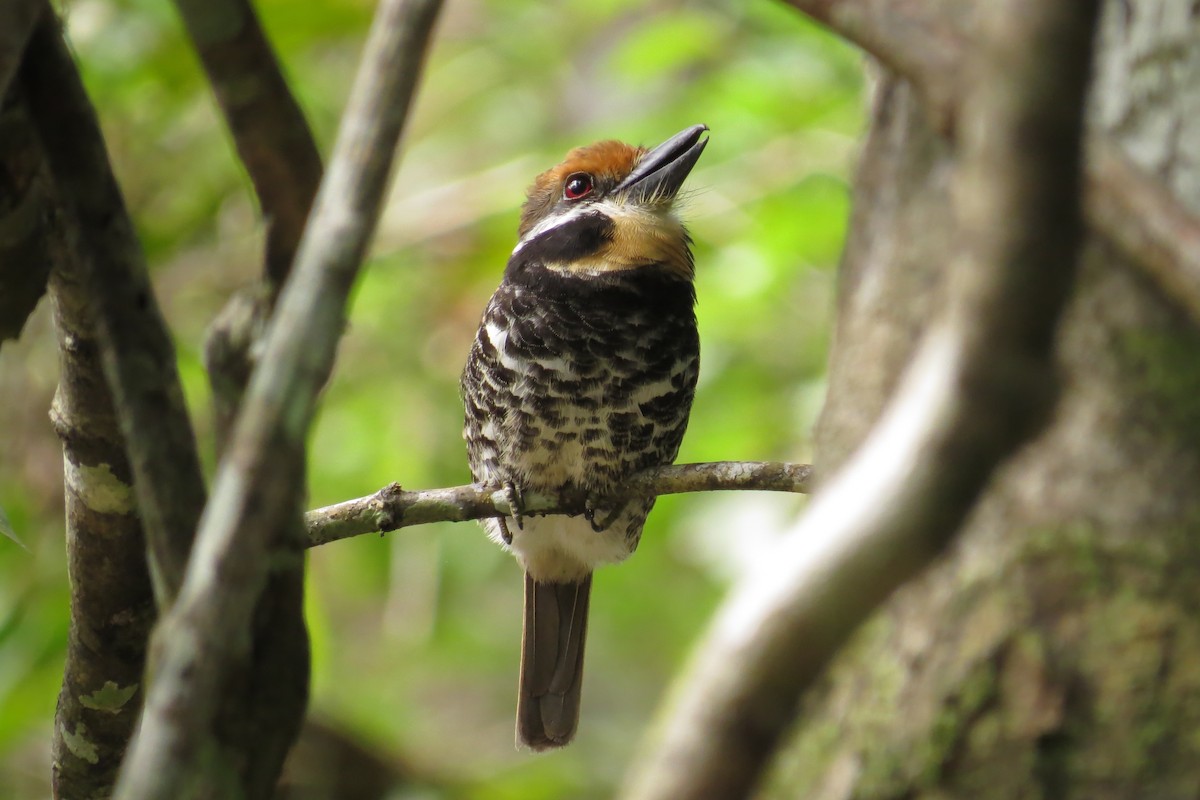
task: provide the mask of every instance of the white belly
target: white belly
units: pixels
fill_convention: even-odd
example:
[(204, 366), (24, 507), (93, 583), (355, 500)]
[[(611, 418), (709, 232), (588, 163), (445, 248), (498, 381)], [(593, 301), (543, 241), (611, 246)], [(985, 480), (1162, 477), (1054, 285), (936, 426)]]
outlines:
[[(586, 518), (555, 515), (542, 517), (526, 517), (523, 521), (523, 528), (519, 529), (511, 518), (505, 519), (513, 541), (509, 547), (527, 572), (537, 581), (563, 582), (580, 580), (601, 565), (616, 563), (626, 558), (632, 551), (631, 543), (625, 538), (623, 526), (617, 525), (600, 532), (594, 530)], [(503, 545), (498, 522), (490, 520), (487, 525), (489, 536)]]

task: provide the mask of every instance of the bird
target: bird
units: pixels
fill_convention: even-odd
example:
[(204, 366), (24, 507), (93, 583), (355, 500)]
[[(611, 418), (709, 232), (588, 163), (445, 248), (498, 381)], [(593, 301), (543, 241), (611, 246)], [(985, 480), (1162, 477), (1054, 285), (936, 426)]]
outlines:
[[(592, 572), (599, 566), (623, 561), (635, 550), (655, 498), (615, 498), (612, 493), (634, 472), (674, 462), (688, 422), (700, 366), (692, 240), (678, 213), (680, 189), (708, 143), (707, 125), (692, 125), (652, 149), (608, 140), (570, 150), (563, 162), (539, 175), (528, 190), (519, 221), (517, 242), (471, 344), (461, 380), (468, 462), (476, 484), (502, 489), (512, 515), (484, 520), (489, 537), (513, 553), (524, 570), (524, 611), (516, 727), (517, 745), (540, 751), (567, 745), (577, 732)], [(523, 516), (522, 497), (530, 492), (587, 496), (587, 512), (577, 516)]]

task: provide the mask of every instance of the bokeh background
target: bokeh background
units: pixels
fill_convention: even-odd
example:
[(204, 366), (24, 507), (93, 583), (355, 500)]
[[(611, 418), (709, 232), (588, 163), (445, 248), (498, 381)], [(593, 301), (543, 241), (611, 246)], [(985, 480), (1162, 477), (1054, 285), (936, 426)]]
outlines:
[[(372, 258), (355, 293), (349, 327), (311, 439), (310, 486), (312, 506), (364, 495), (393, 480), (415, 489), (469, 481), (461, 436), (457, 379), (467, 347), (512, 246), (524, 187), (572, 146), (607, 137), (651, 145), (698, 121), (712, 127), (711, 142), (689, 182), (685, 212), (696, 241), (698, 312), (703, 351), (700, 387), (680, 461), (811, 458), (809, 432), (820, 407), (833, 306), (834, 272), (849, 208), (847, 181), (862, 123), (862, 66), (858, 54), (777, 2), (447, 0)], [(314, 646), (313, 716), (414, 777), (395, 797), (516, 798), (610, 797), (665, 691), (725, 590), (755, 552), (797, 514), (804, 499), (784, 495), (719, 493), (661, 499), (634, 558), (595, 577), (581, 736), (565, 751), (538, 756), (514, 750), (512, 732), (520, 633), (521, 579), (518, 567), (472, 524), (427, 526), (327, 545), (309, 557), (308, 618)], [(188, 399), (204, 452), (212, 454), (208, 391), (200, 359), (206, 326), (235, 288), (254, 280), (263, 238), (250, 188), (171, 5), (160, 0), (77, 0), (61, 8), (150, 261), (158, 295), (175, 336)], [(18, 341), (0, 349), (0, 503), (24, 547), (0, 537), (0, 795), (16, 799), (48, 797), (48, 745), (68, 626), (62, 511), (61, 453), (46, 416), (58, 376), (52, 325), (45, 302)], [(374, 7), (365, 0), (263, 0), (256, 4), (326, 154)]]

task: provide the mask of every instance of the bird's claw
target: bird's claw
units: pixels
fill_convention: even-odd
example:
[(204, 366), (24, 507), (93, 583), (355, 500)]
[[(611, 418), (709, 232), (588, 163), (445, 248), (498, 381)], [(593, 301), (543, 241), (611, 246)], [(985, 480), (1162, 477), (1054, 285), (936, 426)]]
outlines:
[(596, 517), (596, 499), (593, 495), (589, 494), (585, 500), (585, 505), (583, 515), (593, 530), (598, 533), (604, 530), (605, 526), (597, 524)]
[(625, 508), (627, 501), (618, 501), (616, 505), (608, 507), (602, 512), (601, 507), (611, 499), (589, 493), (586, 499), (583, 515), (595, 532), (599, 533), (608, 529)]
[[(505, 498), (509, 506), (511, 516), (519, 530), (523, 530), (523, 499), (520, 491), (514, 482), (506, 482), (503, 487)], [(506, 532), (506, 542), (511, 543), (511, 535)]]

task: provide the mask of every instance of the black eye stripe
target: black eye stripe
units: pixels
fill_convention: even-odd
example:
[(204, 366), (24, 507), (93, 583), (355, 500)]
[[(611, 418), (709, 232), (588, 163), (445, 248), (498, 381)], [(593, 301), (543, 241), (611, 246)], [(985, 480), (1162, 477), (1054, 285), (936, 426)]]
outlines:
[(514, 260), (521, 262), (559, 262), (568, 263), (595, 253), (612, 238), (613, 223), (606, 215), (589, 211), (570, 219), (543, 232), (524, 242)]

